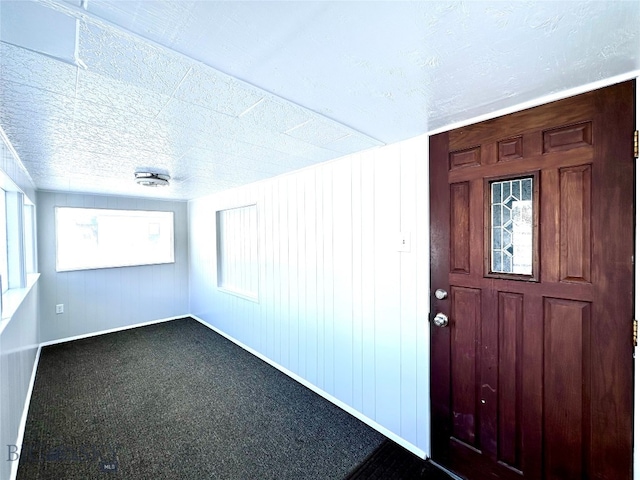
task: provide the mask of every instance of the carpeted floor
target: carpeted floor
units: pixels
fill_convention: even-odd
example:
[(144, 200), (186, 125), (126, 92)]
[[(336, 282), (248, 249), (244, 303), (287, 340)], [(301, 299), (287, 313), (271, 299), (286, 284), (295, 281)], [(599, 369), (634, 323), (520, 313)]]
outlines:
[(451, 477), (429, 462), (421, 459), (390, 440), (386, 440), (344, 480), (451, 480)]
[(189, 318), (46, 347), (42, 351), (29, 412), (17, 479), (70, 479), (87, 480), (96, 478), (159, 479), (341, 479), (357, 469), (384, 441), (381, 435), (332, 404), (194, 320)]

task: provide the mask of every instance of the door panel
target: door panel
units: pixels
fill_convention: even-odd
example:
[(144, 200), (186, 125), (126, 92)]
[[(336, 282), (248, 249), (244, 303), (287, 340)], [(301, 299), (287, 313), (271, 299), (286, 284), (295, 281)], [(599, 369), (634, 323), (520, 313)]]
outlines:
[(589, 381), (590, 303), (552, 298), (544, 298), (544, 403), (543, 407), (545, 426), (544, 442), (546, 454), (544, 463), (547, 477), (561, 479), (582, 478), (583, 467), (582, 462), (587, 460), (588, 456), (582, 450), (588, 446), (589, 425), (589, 407), (588, 403)]
[(581, 165), (583, 166), (563, 168), (559, 170), (560, 180), (560, 277), (561, 281), (590, 283), (591, 259), (591, 165)]
[(454, 287), (451, 291), (453, 306), (453, 315), (459, 319), (459, 328), (454, 329), (451, 348), (452, 366), (452, 404), (455, 414), (453, 418), (453, 437), (473, 447), (479, 447), (479, 420), (477, 409), (479, 402), (478, 396), (479, 356), (477, 350), (480, 344), (479, 340), (481, 336), (480, 328), (481, 324), (481, 290), (461, 287)]
[(520, 409), (522, 393), (522, 366), (523, 362), (522, 353), (523, 305), (524, 295), (505, 292), (498, 292), (498, 312), (499, 344), (498, 357), (500, 367), (498, 373), (498, 383), (500, 387), (497, 400), (498, 418), (498, 460), (518, 470), (522, 470), (521, 459), (522, 429), (521, 413)]
[(630, 138), (634, 123), (634, 83), (629, 82), (434, 136), (430, 138), (431, 224), (431, 286), (450, 292), (444, 300), (432, 299), (432, 315), (441, 312), (449, 316), (448, 327), (432, 327), (432, 405), (433, 459), (469, 479), (625, 479), (631, 476), (632, 352), (631, 342), (634, 168)]
[(451, 225), (452, 240), (451, 249), (451, 271), (457, 273), (470, 273), (469, 267), (470, 249), (470, 229), (469, 218), (470, 214), (469, 195), (469, 182), (463, 182), (451, 185), (451, 206), (452, 210)]

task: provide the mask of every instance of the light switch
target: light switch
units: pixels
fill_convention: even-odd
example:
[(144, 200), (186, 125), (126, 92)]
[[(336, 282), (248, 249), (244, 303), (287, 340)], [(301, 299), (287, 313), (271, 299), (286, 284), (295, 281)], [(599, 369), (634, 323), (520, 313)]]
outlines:
[(397, 247), (397, 251), (402, 252), (411, 252), (411, 232), (400, 232), (398, 236)]

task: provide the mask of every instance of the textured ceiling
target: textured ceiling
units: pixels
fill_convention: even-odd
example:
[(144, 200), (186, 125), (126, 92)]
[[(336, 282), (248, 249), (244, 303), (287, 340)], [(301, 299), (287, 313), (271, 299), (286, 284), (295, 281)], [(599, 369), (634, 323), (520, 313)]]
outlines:
[[(46, 189), (187, 199), (254, 181), (372, 147), (401, 140), (450, 123), (640, 68), (640, 2), (319, 2), (87, 1), (83, 10), (77, 1), (1, 2), (2, 25), (24, 25), (19, 42), (0, 30), (0, 123), (39, 188)], [(169, 188), (145, 189), (133, 183), (134, 170), (152, 168), (173, 177)], [(78, 19), (77, 49), (66, 55), (48, 51), (49, 39), (75, 34), (67, 19)]]

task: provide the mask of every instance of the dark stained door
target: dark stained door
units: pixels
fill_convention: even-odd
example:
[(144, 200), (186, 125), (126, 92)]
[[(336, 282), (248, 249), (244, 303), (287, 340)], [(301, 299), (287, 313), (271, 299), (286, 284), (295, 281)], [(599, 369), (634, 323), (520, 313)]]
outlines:
[[(431, 372), (433, 459), (467, 479), (599, 479), (622, 480), (631, 478), (633, 382), (632, 353), (634, 212), (634, 166), (632, 147), (635, 97), (634, 82), (628, 82), (434, 136), (430, 138), (432, 337)], [(447, 315), (449, 324), (438, 328), (433, 320), (436, 313)], [(448, 296), (441, 300), (435, 298), (435, 289), (444, 289)]]

